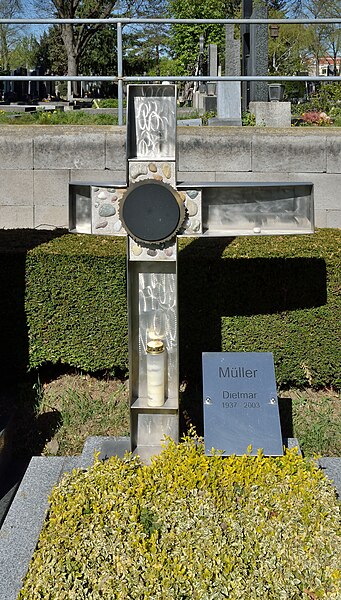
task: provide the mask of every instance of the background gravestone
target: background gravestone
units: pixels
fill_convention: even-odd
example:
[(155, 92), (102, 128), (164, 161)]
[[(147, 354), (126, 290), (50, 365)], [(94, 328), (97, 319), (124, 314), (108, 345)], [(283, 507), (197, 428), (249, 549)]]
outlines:
[[(268, 72), (268, 30), (266, 24), (255, 25), (254, 23), (249, 25), (241, 25), (242, 47), (242, 75), (259, 76), (266, 76)], [(242, 81), (242, 110), (247, 111), (250, 102), (268, 102), (268, 86), (267, 82), (257, 81)], [(265, 2), (260, 0), (253, 7), (253, 0), (243, 0), (242, 5), (242, 18), (267, 18), (267, 7)]]

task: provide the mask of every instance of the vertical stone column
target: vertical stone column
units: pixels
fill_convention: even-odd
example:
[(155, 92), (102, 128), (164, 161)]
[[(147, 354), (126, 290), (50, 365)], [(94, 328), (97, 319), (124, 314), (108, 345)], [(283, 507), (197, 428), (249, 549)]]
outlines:
[[(268, 29), (266, 24), (254, 25), (256, 24), (241, 25), (242, 49), (242, 75), (252, 75), (265, 76), (268, 72)], [(261, 101), (266, 102), (268, 99), (268, 86), (267, 82), (243, 82), (242, 87), (242, 109), (247, 110), (250, 102)], [(258, 0), (253, 4), (253, 0), (243, 0), (242, 5), (242, 18), (267, 18), (267, 8), (265, 0)]]
[[(226, 121), (226, 125), (241, 125), (241, 85), (239, 81), (219, 81), (217, 85), (217, 117), (219, 121)], [(240, 41), (234, 38), (234, 25), (225, 25), (225, 36), (226, 41), (225, 60), (225, 75), (229, 75), (236, 76), (240, 75)], [(218, 124), (223, 124), (219, 122)]]
[[(266, 24), (250, 25), (250, 48), (251, 64), (250, 75), (266, 76), (268, 72), (268, 27)], [(268, 82), (254, 81), (250, 83), (250, 101), (255, 102), (268, 102)], [(267, 18), (268, 12), (266, 2), (258, 0), (255, 4), (252, 13), (252, 18)]]

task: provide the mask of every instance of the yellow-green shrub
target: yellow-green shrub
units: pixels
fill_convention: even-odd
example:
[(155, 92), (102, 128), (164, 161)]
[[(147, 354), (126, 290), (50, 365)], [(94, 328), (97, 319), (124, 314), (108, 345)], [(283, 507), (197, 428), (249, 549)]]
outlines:
[(241, 599), (252, 600), (341, 599), (341, 550), (340, 507), (332, 487), (313, 463), (304, 459), (294, 451), (286, 452), (284, 457), (266, 458), (262, 455), (224, 458), (204, 456), (203, 445), (194, 438), (185, 438), (181, 444), (169, 443), (160, 456), (155, 458), (150, 466), (141, 465), (138, 457), (128, 455), (123, 459), (113, 458), (104, 463), (97, 460), (93, 467), (84, 472), (79, 470), (67, 475), (52, 493), (49, 517), (44, 527), (26, 579), (18, 600), (52, 599), (187, 600)]

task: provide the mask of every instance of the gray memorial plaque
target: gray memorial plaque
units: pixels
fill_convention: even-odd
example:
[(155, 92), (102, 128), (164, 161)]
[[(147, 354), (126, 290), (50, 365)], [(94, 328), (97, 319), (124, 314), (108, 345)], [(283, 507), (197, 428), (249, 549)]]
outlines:
[(204, 430), (206, 454), (211, 454), (212, 448), (222, 451), (223, 455), (242, 455), (246, 453), (248, 446), (252, 446), (251, 454), (256, 456), (258, 449), (262, 449), (266, 456), (278, 456), (283, 455), (283, 451), (273, 359), (272, 353), (238, 353), (208, 352), (203, 354), (203, 390), (204, 412)]

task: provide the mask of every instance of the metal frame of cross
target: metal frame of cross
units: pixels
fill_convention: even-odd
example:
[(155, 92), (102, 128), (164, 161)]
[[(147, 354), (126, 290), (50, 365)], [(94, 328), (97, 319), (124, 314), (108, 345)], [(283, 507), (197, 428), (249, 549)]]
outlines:
[[(129, 331), (129, 380), (131, 415), (131, 448), (145, 461), (160, 451), (162, 438), (167, 435), (178, 441), (179, 429), (179, 366), (177, 296), (177, 239), (182, 236), (201, 237), (312, 233), (314, 229), (313, 218), (313, 187), (311, 183), (230, 183), (224, 182), (176, 183), (176, 112), (177, 90), (175, 85), (139, 85), (128, 87), (127, 110), (127, 181), (123, 183), (101, 184), (72, 183), (70, 190), (70, 232), (127, 236), (127, 284)], [(165, 402), (162, 407), (148, 407), (146, 384), (147, 342), (154, 338), (162, 339), (166, 349)], [(169, 203), (172, 215), (178, 210), (175, 227), (170, 215), (164, 217), (160, 207), (163, 201)], [(162, 240), (157, 238), (161, 223)], [(170, 229), (165, 233), (163, 226)]]

